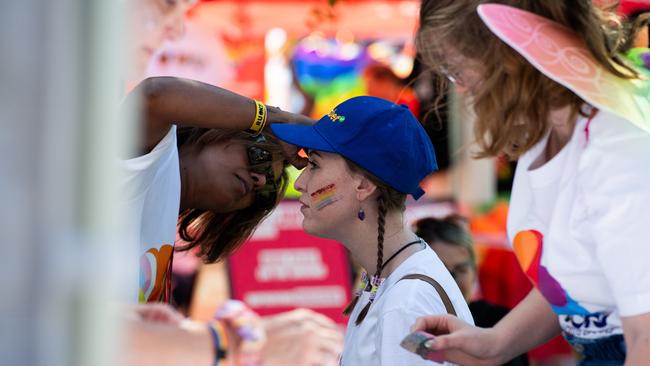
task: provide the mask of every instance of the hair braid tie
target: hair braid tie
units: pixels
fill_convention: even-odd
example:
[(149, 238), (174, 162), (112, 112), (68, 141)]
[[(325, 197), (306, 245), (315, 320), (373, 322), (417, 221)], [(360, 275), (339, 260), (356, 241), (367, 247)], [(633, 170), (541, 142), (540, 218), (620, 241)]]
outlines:
[(368, 291), (370, 288), (370, 283), (367, 272), (363, 271), (362, 274), (354, 294), (354, 296), (350, 303), (346, 306), (342, 313), (345, 315), (350, 315), (353, 310), (358, 302), (361, 296), (364, 291)]

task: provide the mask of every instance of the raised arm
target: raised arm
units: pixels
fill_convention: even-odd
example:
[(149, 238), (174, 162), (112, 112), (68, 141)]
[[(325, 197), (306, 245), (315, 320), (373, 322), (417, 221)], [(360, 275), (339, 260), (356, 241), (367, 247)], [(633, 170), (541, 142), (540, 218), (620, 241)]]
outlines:
[[(144, 80), (128, 95), (125, 102), (136, 109), (141, 116), (142, 128), (141, 149), (148, 153), (165, 136), (172, 124), (182, 125), (204, 128), (212, 128), (233, 129), (245, 131), (250, 128), (256, 115), (256, 106), (254, 100), (219, 87), (197, 81), (173, 77), (152, 77)], [(313, 124), (310, 118), (281, 110), (276, 107), (267, 106), (267, 127), (272, 123)]]

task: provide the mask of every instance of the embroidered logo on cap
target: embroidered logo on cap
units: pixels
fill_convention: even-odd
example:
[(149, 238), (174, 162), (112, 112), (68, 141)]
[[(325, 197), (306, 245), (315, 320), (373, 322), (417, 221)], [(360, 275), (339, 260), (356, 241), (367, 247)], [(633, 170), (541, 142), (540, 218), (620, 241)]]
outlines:
[(340, 116), (337, 114), (335, 109), (330, 112), (329, 112), (327, 116), (331, 119), (332, 122), (337, 122), (341, 123), (345, 121), (345, 116)]

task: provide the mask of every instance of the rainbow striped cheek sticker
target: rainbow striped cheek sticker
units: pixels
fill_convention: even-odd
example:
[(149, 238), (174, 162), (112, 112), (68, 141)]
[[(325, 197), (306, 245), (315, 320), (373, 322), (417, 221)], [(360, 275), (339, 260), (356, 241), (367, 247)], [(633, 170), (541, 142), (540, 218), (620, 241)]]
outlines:
[(340, 199), (336, 194), (336, 186), (332, 183), (321, 188), (310, 194), (312, 200), (313, 206), (316, 210), (321, 210), (326, 207), (332, 204)]

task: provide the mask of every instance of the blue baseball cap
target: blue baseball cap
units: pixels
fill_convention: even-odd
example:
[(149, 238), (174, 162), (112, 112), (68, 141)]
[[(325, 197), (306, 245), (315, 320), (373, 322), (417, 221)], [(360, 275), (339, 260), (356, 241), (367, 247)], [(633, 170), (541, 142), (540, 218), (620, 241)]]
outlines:
[(405, 105), (400, 106), (383, 99), (367, 96), (361, 96), (345, 100), (312, 126), (283, 124), (272, 124), (271, 129), (278, 138), (288, 143), (304, 148), (339, 154), (360, 166), (399, 192), (412, 195), (415, 200), (425, 194), (418, 184), (426, 177), (438, 169), (433, 146), (424, 129)]

